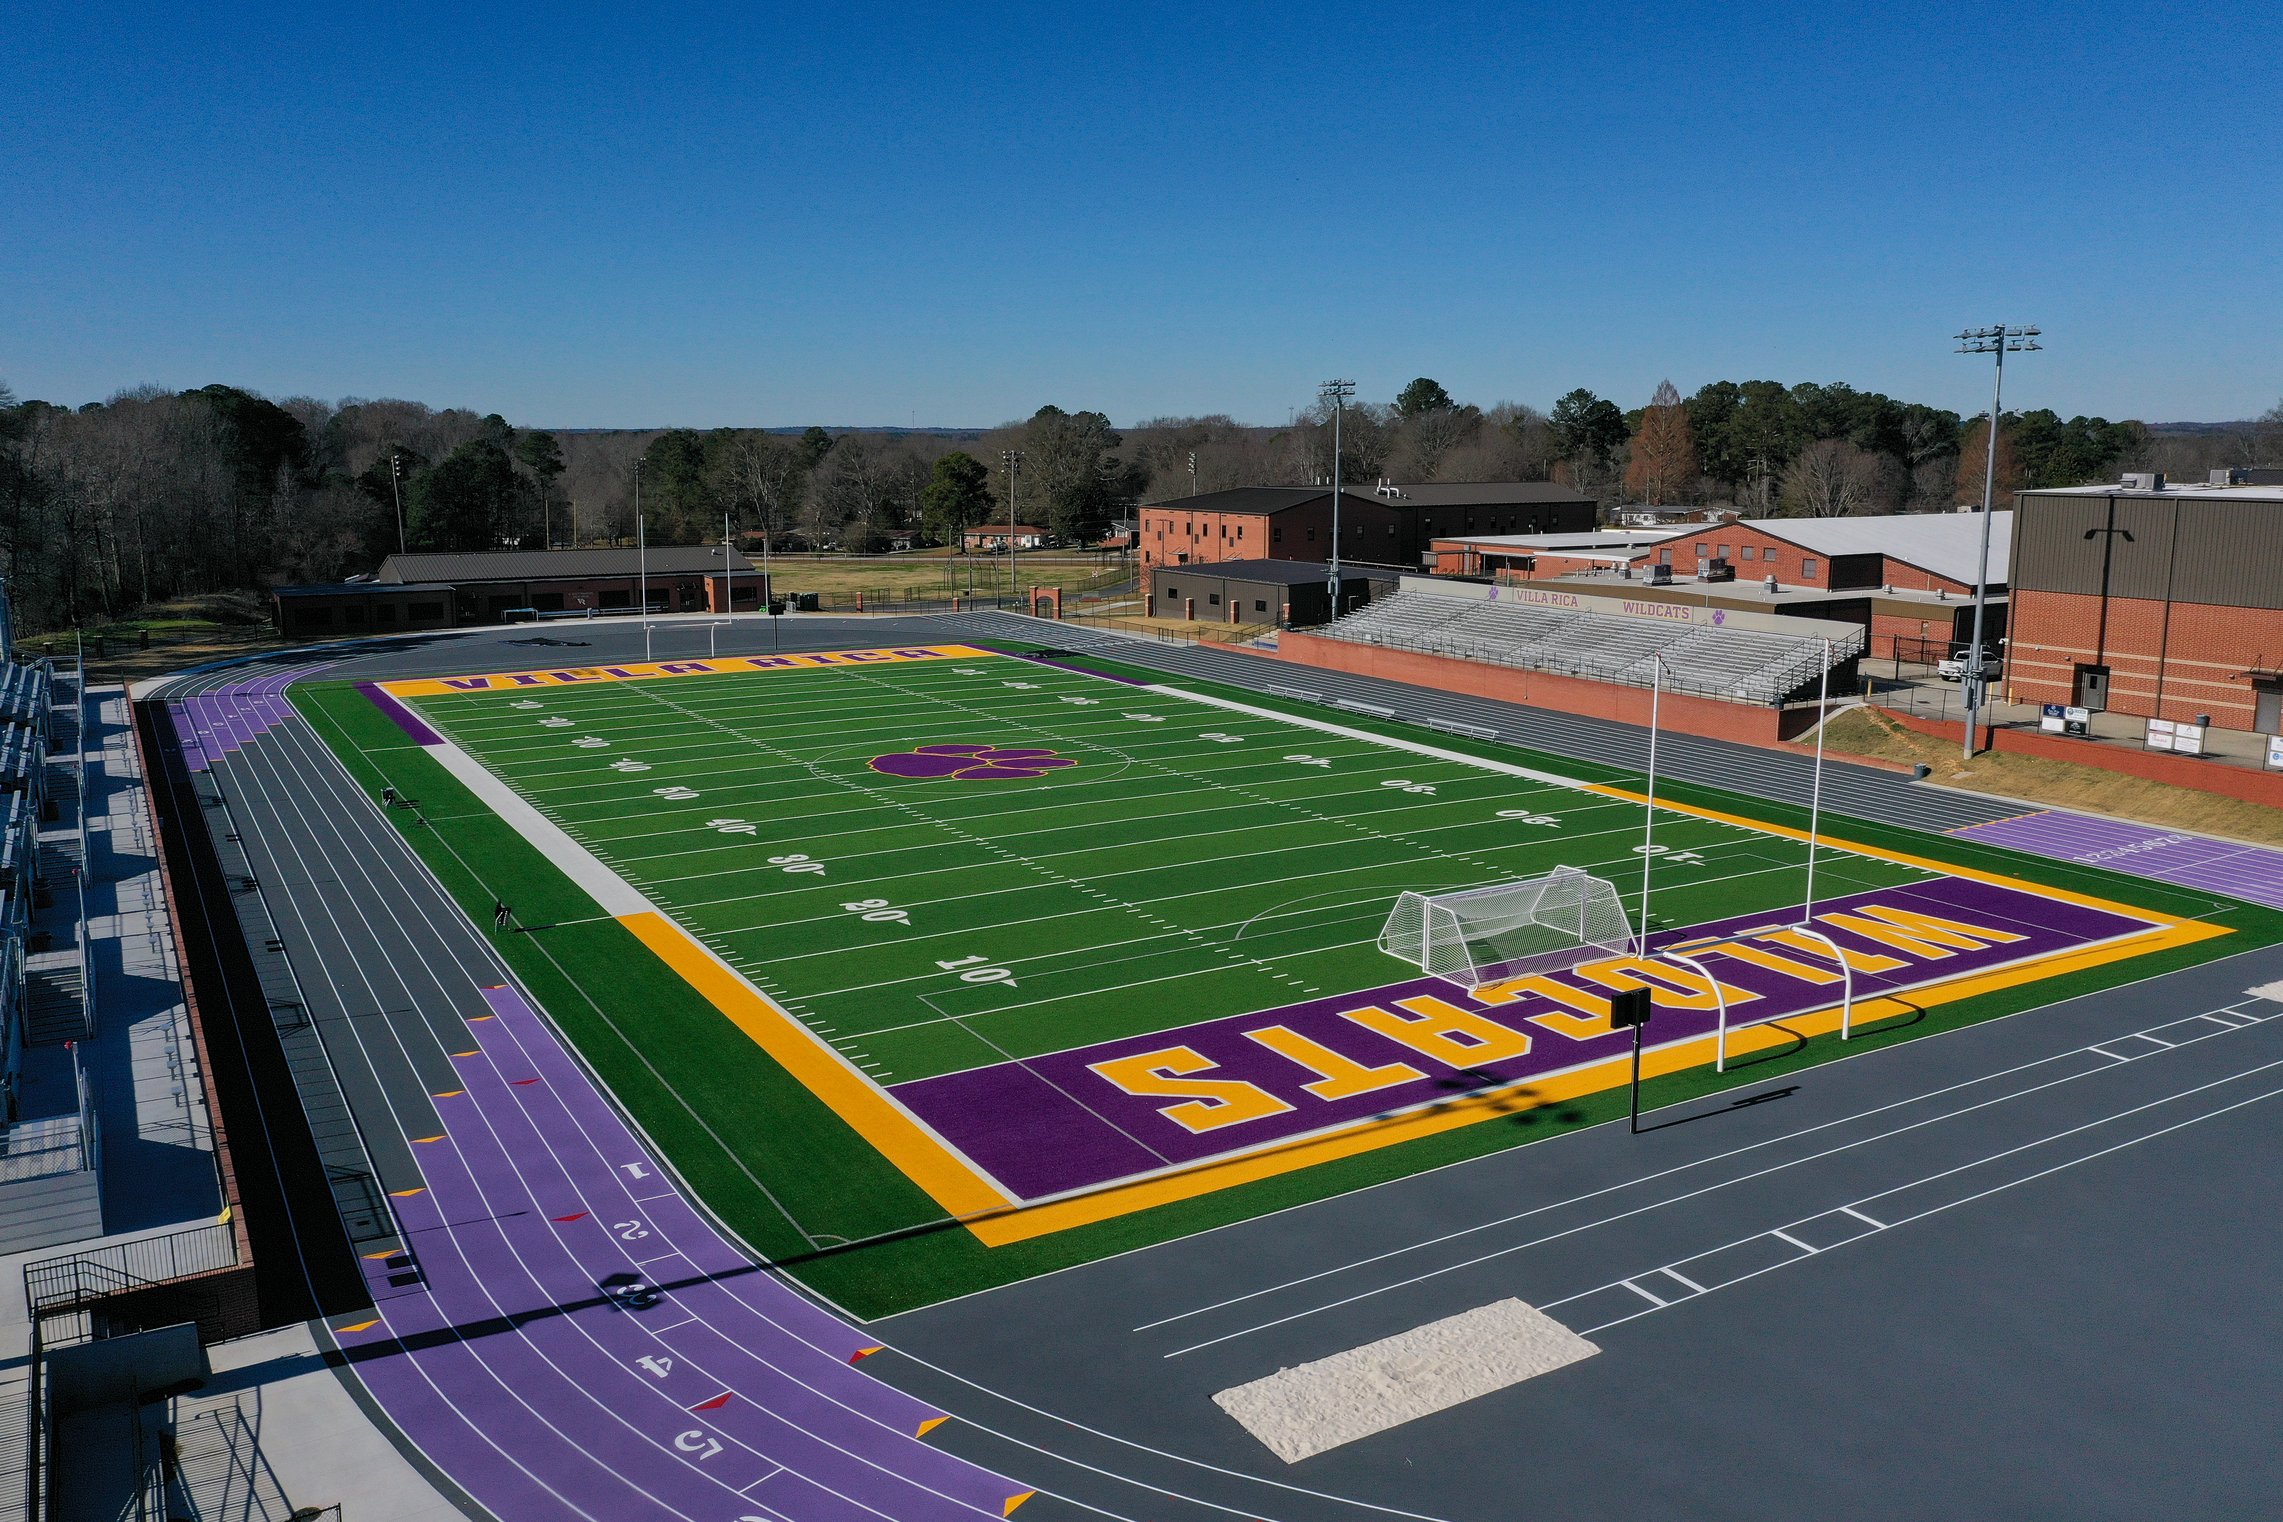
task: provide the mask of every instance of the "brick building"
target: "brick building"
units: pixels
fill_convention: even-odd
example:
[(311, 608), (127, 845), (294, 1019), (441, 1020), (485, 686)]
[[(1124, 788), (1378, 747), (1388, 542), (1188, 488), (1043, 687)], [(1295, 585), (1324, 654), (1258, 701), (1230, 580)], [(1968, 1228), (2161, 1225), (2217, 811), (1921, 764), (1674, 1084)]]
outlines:
[(2121, 483), (2017, 493), (2013, 544), (2014, 604), (2007, 673), (2010, 697), (2023, 702), (2072, 704), (2145, 717), (2192, 721), (2207, 713), (2218, 727), (2283, 733), (2283, 471), (2219, 471), (2205, 484), (2169, 484), (2159, 475), (2127, 475)]
[[(1633, 580), (1640, 596), (1742, 609), (1781, 610), (1855, 623), (1870, 634), (1869, 652), (1875, 659), (1927, 665), (1971, 641), (1971, 609), (1983, 524), (1979, 513), (1886, 515), (1819, 519), (1744, 519), (1664, 531), (1639, 530), (1637, 545), (1625, 545), (1623, 529), (1582, 536), (1509, 536), (1504, 545), (1478, 538), (1437, 541), (1437, 568), (1447, 574), (1493, 574), (1504, 580)], [(2005, 633), (2007, 568), (2013, 514), (1998, 513), (1990, 521), (1990, 599), (1984, 640), (1995, 649)]]
[[(1258, 559), (1153, 566), (1147, 573), (1147, 610), (1148, 616), (1245, 624), (1272, 623), (1282, 627), (1303, 627), (1327, 622), (1333, 615), (1326, 571), (1313, 562)], [(1349, 612), (1398, 585), (1399, 573), (1360, 566), (1351, 571), (1343, 566), (1340, 612)]]
[(514, 610), (547, 613), (638, 611), (644, 583), (651, 612), (725, 611), (725, 579), (736, 610), (757, 611), (765, 599), (761, 575), (741, 551), (730, 550), (726, 579), (722, 546), (651, 546), (640, 558), (635, 548), (396, 554), (386, 558), (373, 580), (376, 590), (409, 583), (446, 585), (452, 590), (450, 623), (461, 624), (497, 622)]
[[(1416, 569), (1433, 538), (1449, 534), (1588, 530), (1595, 525), (1596, 502), (1553, 483), (1389, 483), (1340, 492), (1340, 558), (1363, 563)], [(1333, 493), (1325, 487), (1244, 487), (1141, 507), (1138, 543), (1143, 567), (1245, 559), (1327, 561), (1331, 550)]]

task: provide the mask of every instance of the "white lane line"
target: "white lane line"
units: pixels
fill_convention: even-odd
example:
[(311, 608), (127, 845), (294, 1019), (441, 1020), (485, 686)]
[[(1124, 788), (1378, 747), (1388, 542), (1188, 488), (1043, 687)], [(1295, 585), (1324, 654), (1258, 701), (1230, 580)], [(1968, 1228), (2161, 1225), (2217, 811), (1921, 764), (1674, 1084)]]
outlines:
[(1807, 1243), (1782, 1228), (1771, 1229), (1769, 1234), (1780, 1239), (1805, 1253), (1811, 1255), (1822, 1250)]
[[(1947, 1201), (1911, 1215), (1904, 1216), (1890, 1226), (1880, 1227), (1883, 1231), (1918, 1222), (2040, 1180), (2060, 1172), (2094, 1161), (2112, 1154), (2228, 1114), (2275, 1097), (2283, 1096), (2283, 1088), (2275, 1088), (2166, 1126), (2139, 1136), (2133, 1137), (2079, 1157), (2071, 1158), (2029, 1174), (1953, 1200)], [(1724, 1282), (1719, 1288), (1726, 1288), (1806, 1260), (1802, 1257), (1789, 1259), (1757, 1269)], [(1658, 1306), (1597, 1324), (1588, 1328), (1579, 1329), (1579, 1336), (1590, 1336), (1607, 1330), (1624, 1322), (1634, 1320), (1649, 1314), (1663, 1307)], [(1552, 1302), (1541, 1308), (1550, 1310), (1556, 1306), (1581, 1300), (1598, 1291), (1589, 1291), (1584, 1295), (1572, 1296), (1563, 1301)], [(2268, 1064), (2234, 1077), (2242, 1077), (2283, 1064)], [(1848, 1241), (1865, 1241), (1871, 1233), (1861, 1237), (1852, 1238)], [(1851, 1214), (1861, 1214), (1848, 1207), (1841, 1207)], [(1905, 1189), (1916, 1187), (1915, 1183), (1899, 1187)], [(1630, 1281), (1618, 1281), (1632, 1287)], [(1938, 1174), (1930, 1178), (1938, 1178), (1946, 1175)], [(1841, 1242), (1834, 1247), (1848, 1245)], [(1931, 1180), (1921, 1180), (1916, 1183), (1923, 1183)], [(1900, 1189), (1886, 1192), (1898, 1193)], [(2137, 1112), (2129, 1111), (2123, 1113), (2128, 1114)], [(1978, 1166), (1970, 1163), (1967, 1167)], [(1602, 1286), (1603, 1290), (1612, 1286)], [(2073, 1134), (2065, 1132), (2059, 1135)], [(2113, 1119), (2122, 1117), (2108, 1117)], [(1947, 1170), (1953, 1172), (1961, 1170)]]
[(1679, 1283), (1693, 1294), (1707, 1293), (1706, 1287), (1688, 1278), (1672, 1267), (1666, 1266), (1659, 1271)]
[(1652, 1307), (1662, 1308), (1670, 1302), (1629, 1279), (1620, 1281), (1623, 1288), (1633, 1291), (1637, 1295), (1650, 1302)]
[(1883, 1230), (1888, 1229), (1886, 1223), (1879, 1221), (1850, 1205), (1844, 1205), (1838, 1208), (1844, 1213), (1852, 1216), (1870, 1226), (1875, 1230)]

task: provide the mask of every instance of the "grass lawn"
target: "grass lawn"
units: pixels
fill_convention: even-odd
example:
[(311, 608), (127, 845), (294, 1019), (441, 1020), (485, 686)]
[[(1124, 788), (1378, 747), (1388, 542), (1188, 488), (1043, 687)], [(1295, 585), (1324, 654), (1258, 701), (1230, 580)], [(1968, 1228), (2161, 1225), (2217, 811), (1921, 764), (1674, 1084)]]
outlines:
[[(1635, 889), (1643, 815), (1638, 802), (1514, 773), (1519, 766), (1622, 787), (1636, 781), (1598, 767), (1338, 714), (1348, 736), (1302, 726), (1323, 710), (1087, 659), (1058, 666), (980, 655), (899, 665), (761, 671), (418, 697), (422, 716), (882, 1089), (913, 1107), (980, 1075), (1024, 1073), (1076, 1048), (1108, 1050), (1255, 1011), (1296, 1009), (1418, 976), (1373, 945), (1396, 893), (1471, 885), (1576, 865)], [(755, 1245), (858, 1314), (886, 1313), (1622, 1114), (1623, 1093), (1589, 1093), (1001, 1246), (985, 1246), (605, 913), (553, 864), (347, 683), (294, 687), (294, 700), (367, 787), (393, 784), (420, 806), (394, 816), (447, 887), (475, 914), (503, 896), (528, 930), (498, 942), (543, 1005), (712, 1206)], [(2200, 894), (1830, 818), (1827, 833), (2185, 916), (2209, 916), (2237, 933), (1876, 1020), (1849, 1050), (1922, 1035), (2278, 938), (2283, 916)], [(1739, 820), (1676, 812), (1659, 816), (1655, 928), (1782, 914), (1801, 897), (1806, 846)], [(1939, 867), (1827, 848), (1818, 864), (1818, 902), (1940, 888)], [(1699, 1067), (1652, 1081), (1651, 1104), (1754, 1081), (1839, 1055), (1836, 1041), (1777, 1043), (1721, 1076)], [(1667, 784), (1661, 797), (1796, 827), (1797, 812)], [(1138, 680), (1248, 704), (1248, 714), (1132, 683)], [(1143, 1063), (1142, 1092), (1173, 1095), (1183, 1082)], [(1378, 743), (1376, 734), (1457, 754), (1437, 757)]]

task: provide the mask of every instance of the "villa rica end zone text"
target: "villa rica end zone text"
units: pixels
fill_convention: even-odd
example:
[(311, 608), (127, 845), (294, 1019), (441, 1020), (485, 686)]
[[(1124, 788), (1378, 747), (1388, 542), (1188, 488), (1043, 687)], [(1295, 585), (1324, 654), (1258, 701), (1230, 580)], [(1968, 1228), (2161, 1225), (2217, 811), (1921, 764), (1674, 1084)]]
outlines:
[[(1024, 1201), (1062, 1195), (1594, 1066), (1628, 1052), (1631, 1037), (1608, 1026), (1608, 993), (1643, 986), (1653, 990), (1652, 1048), (1698, 1041), (1715, 1031), (1719, 1002), (1707, 981), (1674, 962), (1621, 956), (1466, 992), (1433, 977), (895, 1085), (889, 1092), (999, 1183)], [(1834, 899), (1813, 917), (1848, 959), (1859, 1004), (2158, 932), (2164, 923), (1981, 880), (1950, 878)], [(1776, 916), (1732, 918), (1651, 937), (1651, 953), (1681, 947), (1720, 981), (1732, 1031), (1835, 1006), (1845, 986), (1827, 946)], [(1904, 1012), (1888, 1003), (1873, 1018)]]

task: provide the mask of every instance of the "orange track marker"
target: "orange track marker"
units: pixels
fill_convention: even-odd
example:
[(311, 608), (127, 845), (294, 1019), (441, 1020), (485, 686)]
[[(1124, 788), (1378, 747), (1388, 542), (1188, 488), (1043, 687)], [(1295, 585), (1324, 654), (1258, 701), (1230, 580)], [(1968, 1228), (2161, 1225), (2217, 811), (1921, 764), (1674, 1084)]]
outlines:
[(371, 1328), (379, 1324), (378, 1320), (370, 1320), (332, 1329), (336, 1335), (360, 1332)]
[(440, 1092), (432, 1096), (437, 1099), (446, 1099), (454, 1097), (458, 1097), (464, 1093), (464, 1089)]
[(849, 1362), (853, 1364), (861, 1361), (865, 1358), (883, 1350), (883, 1346), (877, 1345), (860, 1348), (850, 1357)]
[(409, 1189), (390, 1192), (390, 1196), (396, 1198), (409, 1198), (425, 1192), (423, 1186)]
[(467, 1023), (476, 1023), (493, 1019), (495, 1015), (487, 1014), (482, 1016), (470, 1017)]
[(1010, 1517), (1019, 1506), (1036, 1494), (1036, 1491), (1025, 1491), (1008, 1498), (1004, 1507), (1003, 1516)]
[(430, 1136), (413, 1139), (414, 1144), (428, 1144), (446, 1139), (444, 1134)]
[(463, 1058), (479, 1056), (481, 1054), (479, 1049), (472, 1049), (467, 1051), (457, 1052), (450, 1054), (455, 1058)]
[(950, 1419), (946, 1416), (937, 1416), (923, 1422), (918, 1426), (915, 1436), (924, 1437), (931, 1431)]

